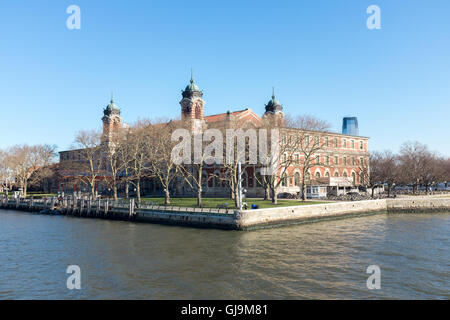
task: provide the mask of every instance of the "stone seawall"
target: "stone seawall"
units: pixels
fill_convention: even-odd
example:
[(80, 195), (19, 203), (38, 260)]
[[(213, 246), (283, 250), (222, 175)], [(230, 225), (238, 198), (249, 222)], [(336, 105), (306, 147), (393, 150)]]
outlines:
[(331, 203), (251, 210), (229, 212), (221, 209), (203, 209), (151, 206), (136, 208), (132, 205), (128, 206), (110, 205), (107, 201), (103, 203), (99, 201), (95, 202), (83, 201), (65, 203), (62, 207), (56, 208), (54, 201), (43, 201), (39, 202), (31, 200), (13, 201), (0, 201), (0, 208), (27, 211), (47, 212), (47, 214), (57, 214), (81, 217), (123, 220), (196, 227), (235, 230), (247, 230), (285, 225), (298, 224), (345, 218), (377, 213), (412, 212), (450, 212), (450, 198), (415, 197), (405, 198)]
[(286, 225), (306, 223), (358, 216), (366, 214), (372, 214), (382, 212), (388, 213), (399, 212), (450, 212), (450, 198), (438, 198), (422, 197), (424, 198), (386, 199), (335, 203), (312, 205), (308, 205), (295, 207), (275, 208), (243, 211), (239, 212), (240, 218), (237, 223), (239, 230), (248, 230), (258, 228), (271, 227), (281, 225)]
[(450, 198), (426, 198), (428, 197), (420, 198), (416, 198), (412, 197), (412, 198), (386, 199), (386, 206), (388, 212), (441, 212), (450, 211)]
[(386, 200), (368, 200), (370, 201), (347, 202), (311, 205), (304, 205), (295, 207), (273, 208), (243, 211), (239, 212), (240, 216), (238, 223), (239, 228), (245, 230), (280, 225), (306, 223), (314, 222), (323, 220), (336, 219), (370, 213), (386, 212)]

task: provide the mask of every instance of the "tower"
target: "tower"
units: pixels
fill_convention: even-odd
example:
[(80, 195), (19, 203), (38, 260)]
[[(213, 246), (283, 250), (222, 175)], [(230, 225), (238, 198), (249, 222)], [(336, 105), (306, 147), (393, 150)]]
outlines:
[(273, 90), (272, 98), (265, 107), (266, 112), (264, 113), (263, 118), (268, 120), (274, 124), (276, 126), (283, 126), (284, 124), (284, 119), (283, 108), (281, 104), (276, 100), (275, 96), (274, 87)]
[(104, 115), (102, 119), (103, 125), (102, 144), (110, 145), (114, 143), (114, 141), (117, 137), (117, 135), (120, 131), (122, 127), (122, 120), (120, 116), (120, 110), (114, 103), (113, 97), (111, 97), (111, 101), (104, 110)]
[(344, 117), (343, 120), (342, 134), (358, 136), (359, 134), (358, 121), (357, 117)]
[(191, 78), (190, 83), (185, 89), (182, 93), (182, 100), (180, 101), (181, 109), (181, 118), (184, 123), (193, 131), (197, 132), (202, 131), (203, 127), (205, 123), (204, 114), (204, 106), (205, 102), (203, 99), (203, 93), (195, 83), (191, 72)]

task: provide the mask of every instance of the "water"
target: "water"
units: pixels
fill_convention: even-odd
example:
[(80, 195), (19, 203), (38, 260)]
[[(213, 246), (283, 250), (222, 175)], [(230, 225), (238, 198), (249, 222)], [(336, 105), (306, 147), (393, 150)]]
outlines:
[[(0, 210), (0, 299), (312, 299), (382, 299), (386, 298), (417, 299), (450, 299), (449, 248), (450, 214), (411, 214), (379, 215), (248, 232), (208, 230), (67, 217), (55, 217)], [(82, 290), (67, 290), (67, 265), (80, 265)], [(381, 269), (381, 290), (368, 290), (366, 268), (370, 265), (379, 265)]]

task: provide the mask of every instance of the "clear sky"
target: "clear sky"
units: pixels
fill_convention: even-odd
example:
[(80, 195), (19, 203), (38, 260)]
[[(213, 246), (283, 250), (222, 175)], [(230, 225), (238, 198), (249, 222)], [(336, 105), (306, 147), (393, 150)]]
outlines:
[[(103, 108), (108, 104), (112, 90), (125, 122), (131, 122), (139, 118), (178, 117), (180, 110), (181, 90), (188, 84), (192, 67), (196, 82), (204, 92), (206, 115), (249, 107), (262, 116), (273, 86), (285, 112), (293, 115), (307, 113), (329, 121), (335, 131), (340, 131), (344, 115), (359, 117), (360, 135), (371, 136), (371, 150), (396, 149), (406, 140), (419, 140), (445, 155), (450, 155), (450, 0), (388, 0), (297, 0), (293, 1), (209, 0), (204, 1), (94, 0), (8, 0), (0, 3), (0, 114), (2, 133), (0, 149), (18, 143), (55, 143), (61, 151), (70, 146), (77, 131), (100, 127)], [(370, 30), (366, 27), (367, 7), (374, 4), (381, 8), (381, 30)], [(81, 8), (81, 30), (68, 30), (66, 8), (73, 3)]]

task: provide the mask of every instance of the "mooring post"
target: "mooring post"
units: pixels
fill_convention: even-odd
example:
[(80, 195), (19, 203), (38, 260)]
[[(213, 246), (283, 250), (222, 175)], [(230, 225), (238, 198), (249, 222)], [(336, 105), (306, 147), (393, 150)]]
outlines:
[(109, 205), (109, 199), (106, 199), (105, 206), (105, 216), (107, 216), (109, 208), (108, 209)]
[(88, 212), (90, 216), (91, 214), (92, 205), (91, 198), (89, 198), (88, 203)]
[(97, 198), (96, 212), (96, 216), (98, 217), (100, 208), (100, 198)]
[(135, 200), (133, 197), (131, 200), (130, 198), (129, 211), (129, 219), (131, 220), (134, 214)]

